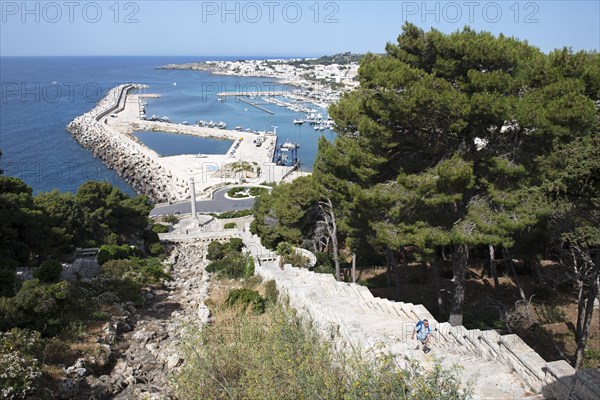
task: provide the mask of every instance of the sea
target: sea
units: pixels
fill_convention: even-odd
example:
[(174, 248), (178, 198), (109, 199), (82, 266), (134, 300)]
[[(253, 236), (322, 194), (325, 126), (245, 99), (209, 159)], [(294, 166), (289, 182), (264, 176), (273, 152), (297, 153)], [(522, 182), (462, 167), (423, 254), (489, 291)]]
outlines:
[[(316, 156), (318, 138), (323, 135), (331, 141), (336, 133), (329, 131), (316, 133), (311, 125), (294, 125), (293, 120), (303, 118), (305, 114), (256, 99), (251, 101), (272, 112), (271, 114), (231, 97), (218, 97), (218, 93), (225, 91), (283, 91), (295, 89), (268, 78), (243, 77), (216, 75), (206, 71), (176, 70), (159, 69), (159, 66), (211, 60), (237, 60), (241, 57), (206, 57), (156, 56), (150, 57), (0, 57), (0, 149), (3, 155), (0, 159), (0, 167), (5, 175), (18, 177), (25, 181), (35, 193), (57, 190), (63, 192), (75, 192), (82, 183), (91, 180), (108, 181), (126, 193), (133, 195), (134, 191), (116, 172), (108, 168), (87, 149), (80, 146), (66, 129), (67, 124), (76, 117), (90, 110), (112, 88), (123, 83), (140, 83), (148, 86), (143, 93), (160, 95), (160, 98), (147, 98), (146, 115), (166, 116), (174, 123), (194, 123), (199, 120), (227, 123), (227, 130), (238, 126), (255, 131), (277, 131), (279, 142), (288, 141), (298, 143), (302, 171), (311, 171)], [(163, 134), (150, 138), (146, 144), (163, 156), (202, 152), (177, 135)], [(216, 147), (222, 152), (223, 143), (204, 142), (203, 146)], [(310, 105), (314, 109), (326, 116), (326, 110)], [(137, 137), (144, 137), (148, 133), (140, 132)]]

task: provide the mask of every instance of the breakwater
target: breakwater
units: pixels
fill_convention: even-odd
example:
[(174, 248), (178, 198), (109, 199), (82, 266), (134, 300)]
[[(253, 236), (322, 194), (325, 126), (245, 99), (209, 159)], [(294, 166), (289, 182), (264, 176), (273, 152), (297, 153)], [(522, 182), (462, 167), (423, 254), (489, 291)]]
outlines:
[(145, 194), (150, 200), (158, 202), (182, 200), (189, 197), (189, 188), (187, 182), (174, 176), (171, 172), (158, 162), (158, 155), (134, 140), (130, 137), (115, 130), (107, 124), (109, 115), (122, 111), (125, 107), (127, 94), (134, 90), (143, 88), (145, 86), (134, 84), (124, 84), (111, 89), (105, 97), (90, 111), (76, 118), (68, 124), (67, 129), (72, 134), (76, 141), (84, 147), (88, 148), (110, 168), (114, 169), (121, 176), (139, 193)]

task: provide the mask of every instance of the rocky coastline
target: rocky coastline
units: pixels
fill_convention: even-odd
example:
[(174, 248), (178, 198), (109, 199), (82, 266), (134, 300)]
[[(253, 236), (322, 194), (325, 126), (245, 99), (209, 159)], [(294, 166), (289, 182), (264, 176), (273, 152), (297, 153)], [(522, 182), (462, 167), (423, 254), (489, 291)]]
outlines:
[(185, 182), (174, 178), (172, 174), (156, 161), (150, 151), (131, 138), (114, 130), (101, 120), (112, 113), (121, 111), (124, 107), (126, 96), (129, 91), (142, 88), (142, 85), (128, 84), (118, 86), (110, 90), (106, 96), (90, 111), (76, 118), (67, 125), (67, 129), (79, 144), (92, 150), (94, 156), (100, 158), (109, 168), (113, 169), (129, 183), (133, 186), (136, 191), (146, 195), (151, 201), (162, 202), (183, 200), (189, 197), (189, 187)]

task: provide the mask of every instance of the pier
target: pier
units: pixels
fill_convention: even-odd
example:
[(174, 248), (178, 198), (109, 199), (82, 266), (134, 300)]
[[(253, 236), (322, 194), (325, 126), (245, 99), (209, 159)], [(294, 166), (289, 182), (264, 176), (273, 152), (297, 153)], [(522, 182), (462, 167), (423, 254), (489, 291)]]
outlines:
[(222, 92), (217, 94), (217, 96), (222, 97), (238, 97), (243, 96), (247, 97), (252, 96), (284, 96), (290, 93), (287, 91), (256, 91), (252, 92), (248, 91), (233, 91), (231, 92)]
[(263, 111), (272, 115), (276, 114), (274, 112), (267, 109), (249, 101), (245, 100), (240, 97), (237, 97), (237, 100), (239, 100), (245, 103), (255, 107)]

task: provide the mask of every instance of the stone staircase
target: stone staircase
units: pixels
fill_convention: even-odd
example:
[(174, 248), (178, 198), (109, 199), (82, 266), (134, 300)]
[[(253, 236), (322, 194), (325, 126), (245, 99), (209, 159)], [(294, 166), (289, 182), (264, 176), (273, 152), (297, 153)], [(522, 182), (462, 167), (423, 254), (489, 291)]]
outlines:
[[(325, 332), (339, 350), (355, 349), (366, 354), (376, 354), (389, 353), (395, 355), (401, 365), (406, 362), (403, 358), (407, 357), (417, 361), (426, 368), (431, 367), (437, 358), (445, 368), (457, 367), (462, 382), (473, 382), (475, 397), (479, 399), (534, 399), (539, 398), (536, 394), (514, 369), (499, 362), (486, 359), (473, 353), (467, 354), (450, 350), (456, 348), (439, 333), (439, 329), (443, 324), (438, 324), (430, 313), (421, 305), (390, 301), (374, 297), (366, 287), (338, 282), (330, 274), (316, 274), (305, 269), (294, 268), (286, 265), (282, 271), (276, 263), (270, 262), (256, 267), (256, 272), (265, 279), (274, 279), (277, 283), (279, 290), (289, 298), (289, 304), (313, 322), (321, 332)], [(416, 348), (418, 342), (410, 339), (416, 321), (425, 318), (429, 320), (435, 332), (431, 352), (427, 354)]]
[[(244, 231), (239, 231), (232, 236), (243, 238), (247, 251), (255, 257), (255, 273), (266, 280), (275, 279), (279, 291), (298, 312), (300, 316), (308, 320), (340, 351), (346, 352), (357, 351), (366, 356), (375, 357), (382, 354), (392, 354), (402, 368), (412, 359), (425, 368), (432, 368), (437, 360), (445, 368), (458, 368), (459, 378), (465, 385), (471, 383), (475, 399), (522, 399), (533, 400), (546, 399), (596, 400), (600, 391), (600, 372), (596, 370), (575, 371), (565, 360), (547, 362), (516, 335), (501, 335), (494, 331), (467, 330), (464, 326), (451, 326), (447, 323), (438, 323), (423, 305), (393, 301), (374, 297), (366, 287), (336, 281), (331, 274), (320, 274), (287, 265), (280, 269), (277, 255), (262, 246), (259, 237), (251, 234), (247, 225)], [(410, 339), (417, 320), (429, 319), (433, 332), (432, 351), (427, 354), (416, 348), (418, 341)], [(232, 232), (208, 232), (191, 240), (223, 239)]]

